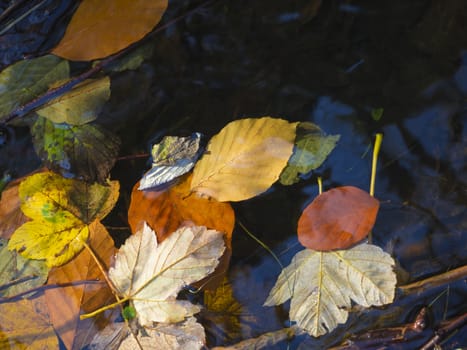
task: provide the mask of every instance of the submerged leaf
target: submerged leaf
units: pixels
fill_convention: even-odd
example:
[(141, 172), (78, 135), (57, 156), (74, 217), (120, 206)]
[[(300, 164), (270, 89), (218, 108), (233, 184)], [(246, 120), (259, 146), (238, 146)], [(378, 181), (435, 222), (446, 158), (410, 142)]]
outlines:
[(304, 175), (320, 166), (335, 147), (340, 137), (339, 135), (332, 135), (326, 136), (318, 126), (312, 123), (306, 122), (301, 122), (297, 128), (297, 135), (293, 153), (286, 167), (280, 175), (280, 182), (284, 185), (290, 185), (299, 181), (299, 176), (300, 174)]
[(61, 41), (51, 52), (56, 55), (71, 60), (91, 60), (108, 56), (121, 50), (144, 37), (160, 20), (168, 5), (168, 0), (123, 0), (119, 1), (111, 0), (83, 0), (74, 14)]
[(104, 104), (110, 97), (110, 79), (108, 76), (100, 79), (88, 79), (76, 86), (70, 91), (52, 100), (36, 111), (41, 116), (55, 123), (66, 123), (70, 125), (80, 125), (88, 123), (96, 119), (98, 115), (101, 111)]
[(0, 120), (4, 117), (23, 104), (35, 98), (48, 90), (50, 84), (60, 80), (69, 78), (69, 69), (68, 62), (52, 55), (47, 55), (33, 59), (20, 61), (4, 69), (0, 74)]
[(198, 323), (194, 317), (189, 317), (188, 319), (180, 323), (174, 324), (158, 324), (154, 327), (137, 332), (138, 343), (132, 334), (128, 335), (123, 341), (118, 350), (133, 349), (138, 349), (140, 344), (144, 350), (157, 350), (161, 349), (180, 350), (196, 350), (204, 348), (205, 342), (205, 338), (204, 329), (202, 325)]
[(24, 258), (16, 252), (12, 252), (7, 249), (7, 240), (0, 238), (0, 296), (3, 297), (13, 296), (44, 284), (47, 279), (49, 269), (48, 269), (43, 261), (26, 259)]
[(152, 157), (153, 161), (152, 168), (143, 177), (140, 182), (139, 190), (147, 189), (159, 186), (168, 182), (186, 173), (192, 169), (202, 150), (200, 146), (201, 133), (194, 133), (190, 136), (186, 137), (168, 136), (164, 137), (160, 143), (153, 145), (152, 152)]
[(252, 118), (237, 120), (230, 123), (211, 139), (203, 156), (197, 163), (194, 169), (191, 189), (199, 194), (211, 197), (219, 201), (239, 201), (253, 197), (267, 190), (278, 178), (292, 153), (295, 136), (296, 123), (291, 123), (285, 120), (267, 117), (259, 118)]
[(361, 189), (351, 186), (344, 186), (332, 189), (321, 194), (312, 201), (304, 210), (299, 220), (297, 230), (299, 242), (307, 248), (322, 251), (347, 248), (359, 242), (366, 237), (374, 225), (379, 207), (379, 201)]
[(348, 315), (347, 309), (351, 307), (351, 300), (360, 305), (367, 307), (374, 305), (383, 305), (393, 301), (397, 276), (393, 273), (394, 260), (377, 246), (366, 244), (360, 244), (350, 249), (327, 252), (319, 252), (308, 249), (302, 250), (295, 255), (290, 265), (283, 269), (275, 285), (271, 291), (264, 305), (269, 306), (281, 304), (291, 298), (290, 319), (296, 322), (298, 326), (304, 329), (311, 335), (316, 337), (332, 331), (338, 324), (346, 322)]
[(155, 322), (178, 322), (199, 311), (199, 307), (194, 305), (187, 301), (176, 300), (176, 296), (182, 287), (203, 278), (214, 270), (224, 250), (223, 233), (197, 226), (180, 228), (161, 243), (157, 243), (156, 235), (146, 224), (141, 231), (127, 239), (125, 243), (120, 249), (116, 257), (115, 266), (110, 268), (109, 276), (121, 296), (130, 299), (137, 312), (139, 323), (144, 326), (148, 326)]
[(48, 266), (58, 266), (71, 260), (83, 247), (83, 243), (89, 238), (89, 224), (95, 220), (101, 219), (106, 216), (115, 204), (118, 197), (119, 186), (117, 181), (111, 182), (109, 187), (96, 184), (91, 185), (82, 181), (67, 179), (51, 172), (46, 172), (33, 175), (25, 179), (20, 185), (19, 191), (21, 202), (21, 208), (24, 214), (32, 219), (17, 229), (10, 239), (8, 247), (19, 251), (21, 255), (31, 259), (45, 259)]
[(110, 170), (113, 166), (118, 153), (120, 142), (117, 136), (98, 125), (88, 124), (77, 126), (73, 126), (66, 124), (56, 124), (45, 118), (39, 117), (32, 127), (31, 131), (36, 152), (49, 168), (59, 171), (68, 176), (73, 175), (88, 181), (96, 181), (103, 182), (108, 176)]
[(21, 212), (20, 206), (20, 200), (18, 190), (20, 182), (24, 179), (18, 179), (9, 183), (0, 195), (1, 195), (0, 204), (0, 237), (7, 239), (9, 239), (15, 230), (23, 224), (28, 220), (26, 216)]

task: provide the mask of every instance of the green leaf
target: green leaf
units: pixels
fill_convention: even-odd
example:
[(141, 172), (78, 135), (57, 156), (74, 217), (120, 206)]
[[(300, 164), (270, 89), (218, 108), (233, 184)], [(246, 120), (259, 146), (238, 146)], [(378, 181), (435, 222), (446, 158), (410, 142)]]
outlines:
[(6, 297), (13, 296), (23, 292), (42, 285), (46, 282), (49, 270), (44, 262), (40, 260), (31, 260), (24, 258), (16, 252), (12, 252), (8, 250), (7, 245), (8, 241), (0, 237), (0, 297)]
[(32, 220), (25, 223), (14, 232), (8, 244), (9, 250), (16, 250), (22, 255), (30, 259), (45, 259), (48, 266), (58, 266), (71, 260), (84, 246), (83, 242), (88, 239), (90, 231), (93, 227), (92, 222), (103, 218), (109, 213), (117, 201), (119, 188), (118, 182), (110, 182), (108, 186), (87, 183), (82, 181), (66, 179), (59, 175), (52, 172), (45, 172), (32, 175), (21, 182), (19, 189), (19, 194), (21, 202), (21, 211)]
[(0, 121), (15, 109), (37, 97), (48, 90), (49, 85), (59, 80), (67, 79), (69, 76), (69, 67), (68, 62), (52, 55), (48, 55), (32, 59), (20, 61), (4, 69), (0, 74)]
[(297, 135), (292, 156), (289, 160), (287, 165), (280, 176), (280, 182), (284, 185), (290, 185), (299, 181), (299, 174), (305, 174), (319, 167), (334, 148), (340, 137), (340, 135), (332, 135), (326, 136), (318, 126), (312, 123), (307, 122), (303, 122), (298, 125), (297, 131)]
[(66, 123), (72, 125), (80, 125), (88, 123), (96, 119), (98, 115), (101, 111), (105, 102), (110, 98), (110, 77), (106, 77), (99, 79), (88, 79), (76, 86), (70, 91), (50, 101), (43, 107), (35, 112), (39, 115), (46, 118), (55, 123)]
[(281, 304), (291, 298), (290, 319), (296, 322), (298, 326), (304, 329), (311, 335), (316, 337), (332, 331), (340, 323), (346, 322), (348, 315), (348, 310), (351, 306), (351, 300), (365, 307), (387, 304), (393, 301), (396, 283), (396, 276), (393, 270), (394, 262), (390, 255), (386, 253), (376, 246), (368, 244), (360, 244), (350, 249), (325, 252), (320, 252), (308, 249), (302, 250), (295, 255), (290, 265), (283, 269), (275, 285), (271, 291), (264, 305), (269, 306)]
[(88, 124), (77, 126), (73, 126), (66, 124), (56, 124), (40, 116), (33, 125), (31, 131), (36, 152), (49, 168), (59, 171), (66, 176), (74, 175), (79, 178), (89, 181), (96, 181), (103, 182), (107, 177), (110, 170), (113, 166), (118, 153), (120, 143), (118, 137), (98, 125)]

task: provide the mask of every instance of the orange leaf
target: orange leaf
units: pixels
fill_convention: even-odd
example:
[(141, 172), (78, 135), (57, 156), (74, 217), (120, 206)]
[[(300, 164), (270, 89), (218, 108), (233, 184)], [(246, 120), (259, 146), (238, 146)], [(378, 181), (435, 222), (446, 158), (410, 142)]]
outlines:
[(340, 249), (346, 249), (360, 241), (368, 234), (374, 225), (379, 207), (379, 201), (361, 189), (351, 186), (344, 186), (335, 188), (321, 194), (309, 205), (304, 210), (299, 220), (297, 230), (299, 242), (307, 248), (320, 251), (324, 251)]
[(222, 203), (212, 199), (201, 198), (190, 192), (191, 175), (182, 179), (180, 183), (167, 189), (158, 191), (153, 190), (143, 191), (138, 190), (139, 182), (134, 186), (131, 197), (131, 201), (128, 216), (130, 226), (133, 233), (141, 229), (145, 221), (155, 231), (159, 242), (163, 241), (167, 236), (183, 225), (190, 223), (199, 226), (205, 226), (210, 229), (214, 229), (225, 233), (226, 237), (226, 245), (230, 248), (231, 237), (235, 221), (233, 209), (229, 203)]
[(20, 208), (20, 200), (18, 191), (19, 185), (22, 179), (17, 179), (9, 184), (1, 194), (0, 207), (0, 237), (7, 239), (9, 239), (15, 230), (27, 221), (29, 220), (22, 212)]
[(168, 5), (168, 0), (83, 0), (73, 16), (61, 41), (51, 52), (56, 55), (71, 60), (92, 60), (108, 56), (121, 50), (144, 37), (147, 33), (151, 31), (160, 20)]
[[(92, 337), (116, 315), (112, 314), (116, 309), (109, 310), (110, 312), (93, 319), (79, 320), (80, 311), (87, 312), (92, 311), (114, 301), (113, 295), (91, 255), (85, 248), (78, 256), (66, 264), (57, 268), (53, 268), (49, 274), (48, 285), (70, 283), (85, 280), (100, 280), (105, 282), (101, 283), (78, 284), (66, 287), (47, 289), (45, 294), (53, 326), (68, 349), (80, 349), (92, 340)], [(89, 244), (102, 263), (109, 265), (111, 258), (116, 251), (111, 237), (103, 225), (97, 220), (89, 225), (90, 233), (90, 240)]]
[(225, 233), (224, 238), (226, 249), (215, 271), (209, 276), (194, 285), (208, 289), (215, 289), (222, 280), (224, 273), (228, 269), (231, 253), (231, 240), (235, 219), (234, 212), (230, 204), (225, 202), (219, 202), (213, 199), (201, 198), (190, 191), (190, 187), (192, 175), (191, 174), (182, 178), (180, 183), (167, 189), (158, 191), (153, 190), (143, 191), (138, 190), (139, 182), (133, 187), (130, 206), (128, 213), (128, 220), (133, 234), (141, 229), (145, 221), (155, 231), (159, 243), (181, 226), (194, 225), (207, 227)]

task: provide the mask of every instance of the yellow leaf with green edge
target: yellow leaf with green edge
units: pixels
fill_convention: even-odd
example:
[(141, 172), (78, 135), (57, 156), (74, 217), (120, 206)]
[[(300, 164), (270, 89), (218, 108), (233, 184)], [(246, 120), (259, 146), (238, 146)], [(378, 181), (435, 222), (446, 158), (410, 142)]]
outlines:
[(110, 78), (107, 76), (100, 79), (89, 79), (84, 81), (76, 86), (70, 91), (52, 100), (36, 111), (41, 116), (46, 118), (55, 123), (66, 123), (70, 125), (80, 125), (88, 123), (96, 119), (103, 107), (105, 102), (110, 98)]
[(48, 266), (59, 266), (69, 261), (82, 250), (89, 236), (89, 225), (95, 220), (100, 220), (108, 214), (118, 200), (119, 184), (115, 181), (110, 182), (108, 187), (98, 184), (91, 184), (81, 181), (64, 178), (57, 174), (50, 172), (46, 172), (33, 175), (27, 178), (20, 184), (19, 191), (22, 212), (32, 220), (24, 224), (15, 231), (10, 240), (8, 246), (10, 250), (15, 249), (26, 258), (35, 259), (45, 259)]
[(291, 123), (282, 119), (267, 117), (242, 119), (234, 121), (225, 126), (221, 131), (210, 140), (205, 153), (195, 166), (191, 186), (192, 190), (202, 195), (211, 197), (219, 201), (238, 201), (251, 198), (267, 190), (279, 177), (292, 153), (296, 131), (297, 123)]

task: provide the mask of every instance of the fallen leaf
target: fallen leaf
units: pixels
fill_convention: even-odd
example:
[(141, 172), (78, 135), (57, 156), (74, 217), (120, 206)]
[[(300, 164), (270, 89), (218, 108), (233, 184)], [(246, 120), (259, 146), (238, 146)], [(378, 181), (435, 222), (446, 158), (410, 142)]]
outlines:
[(96, 119), (98, 115), (101, 111), (105, 102), (110, 98), (110, 78), (107, 76), (100, 79), (89, 79), (84, 81), (76, 86), (70, 91), (52, 100), (36, 111), (37, 114), (55, 123), (66, 123), (70, 125), (80, 125), (88, 123)]
[(231, 242), (235, 219), (234, 211), (229, 203), (219, 202), (213, 199), (201, 198), (190, 192), (191, 174), (180, 179), (181, 183), (159, 191), (138, 191), (138, 183), (134, 186), (131, 196), (130, 206), (128, 212), (128, 219), (132, 232), (137, 232), (142, 229), (145, 222), (155, 231), (159, 242), (161, 242), (180, 227), (194, 225), (207, 227), (224, 233), (225, 250), (216, 269), (212, 274), (195, 285), (204, 289), (215, 289), (221, 282), (223, 277), (228, 269), (231, 255)]
[(193, 176), (189, 175), (181, 179), (177, 185), (158, 191), (153, 190), (145, 191), (138, 190), (139, 184), (137, 183), (132, 190), (130, 206), (128, 212), (128, 219), (132, 232), (136, 232), (142, 229), (145, 222), (156, 232), (159, 242), (161, 242), (168, 236), (181, 226), (188, 223), (193, 223), (198, 226), (204, 226), (225, 233), (225, 242), (227, 247), (230, 247), (231, 237), (235, 222), (234, 211), (229, 203), (222, 203), (212, 199), (200, 198), (192, 194), (189, 187)]
[(12, 252), (8, 250), (7, 245), (8, 241), (0, 237), (0, 297), (10, 297), (42, 285), (46, 282), (49, 270), (43, 261), (39, 260), (33, 260), (25, 259), (16, 252)]
[(379, 201), (361, 189), (351, 186), (344, 186), (332, 189), (321, 194), (313, 200), (313, 202), (305, 208), (298, 222), (297, 232), (299, 241), (304, 247), (315, 250), (322, 251), (347, 248), (359, 242), (366, 237), (374, 225), (379, 207)]
[(59, 348), (59, 342), (53, 328), (50, 323), (43, 298), (36, 298), (33, 300), (23, 299), (13, 302), (0, 304), (0, 348), (5, 349), (54, 350)]
[(214, 270), (224, 250), (223, 235), (222, 233), (199, 226), (185, 227), (179, 229), (158, 245), (155, 233), (146, 224), (143, 229), (134, 235), (128, 238), (117, 254), (114, 266), (109, 269), (109, 276), (120, 295), (131, 302), (136, 311), (139, 323), (143, 326), (151, 326), (153, 322), (163, 322), (172, 323), (181, 321), (199, 311), (199, 307), (192, 304), (188, 301), (176, 300), (176, 296), (182, 287), (203, 278)]
[(18, 179), (9, 183), (6, 187), (1, 194), (0, 205), (0, 237), (7, 239), (9, 239), (15, 230), (23, 224), (28, 220), (26, 216), (21, 212), (20, 206), (20, 200), (18, 190), (20, 182), (24, 179)]
[(89, 224), (106, 216), (114, 206), (118, 197), (119, 185), (116, 181), (110, 182), (108, 187), (98, 184), (90, 184), (77, 180), (67, 179), (51, 172), (45, 172), (30, 176), (21, 182), (19, 190), (22, 212), (32, 220), (24, 224), (15, 231), (10, 240), (8, 246), (11, 250), (15, 249), (23, 256), (30, 259), (45, 259), (48, 267), (61, 265), (72, 259), (77, 253), (81, 251), (89, 235)]
[(138, 348), (138, 343), (142, 345), (142, 349), (147, 350), (171, 349), (172, 350), (196, 350), (204, 348), (205, 340), (204, 328), (198, 323), (194, 317), (190, 317), (181, 323), (173, 324), (164, 324), (160, 323), (155, 326), (148, 329), (144, 329), (144, 333), (139, 331), (137, 335), (138, 342), (136, 342), (134, 335), (130, 334), (124, 339), (118, 349), (121, 350), (132, 350)]
[(74, 14), (61, 41), (51, 52), (56, 55), (71, 60), (93, 60), (111, 55), (121, 50), (142, 38), (153, 29), (160, 20), (168, 5), (168, 0), (157, 0), (153, 1), (141, 0), (83, 0)]
[(285, 120), (267, 117), (242, 119), (234, 121), (225, 126), (221, 131), (210, 140), (205, 153), (195, 166), (191, 186), (192, 190), (202, 195), (214, 198), (219, 201), (239, 201), (253, 197), (267, 190), (279, 177), (292, 153), (297, 123), (291, 123)]
[(306, 122), (301, 122), (297, 128), (297, 135), (293, 153), (286, 166), (280, 176), (280, 182), (284, 185), (290, 185), (299, 181), (299, 176), (300, 174), (304, 175), (317, 168), (321, 165), (330, 153), (335, 147), (340, 137), (339, 135), (332, 135), (326, 136), (318, 126), (312, 123)]
[(312, 336), (317, 337), (332, 331), (338, 324), (347, 322), (348, 310), (351, 306), (351, 300), (360, 305), (367, 307), (374, 305), (383, 305), (393, 301), (396, 283), (396, 276), (393, 271), (394, 261), (389, 254), (382, 251), (379, 247), (367, 244), (361, 244), (349, 249), (326, 252), (319, 252), (308, 249), (302, 250), (295, 255), (290, 265), (283, 269), (275, 285), (271, 291), (264, 305), (269, 306), (281, 304), (291, 298), (290, 313), (290, 320), (297, 322), (298, 326), (306, 330)]
[(115, 162), (119, 149), (120, 142), (117, 136), (102, 127), (98, 125), (88, 124), (78, 126), (74, 126), (65, 124), (56, 124), (43, 117), (39, 117), (33, 125), (31, 131), (36, 152), (39, 156), (50, 169), (57, 170), (67, 177), (74, 176), (89, 181), (95, 181), (104, 182)]
[(52, 55), (44, 56), (28, 60), (22, 60), (6, 68), (0, 74), (0, 120), (15, 109), (32, 100), (48, 90), (50, 84), (69, 77), (69, 69), (68, 62)]
[(160, 143), (152, 145), (152, 168), (141, 178), (138, 190), (143, 190), (153, 188), (169, 182), (178, 177), (186, 173), (192, 169), (202, 150), (200, 146), (201, 133), (194, 133), (190, 136), (186, 137), (168, 136), (164, 137)]
[[(94, 318), (79, 320), (80, 311), (88, 312), (115, 301), (112, 291), (106, 283), (95, 261), (86, 248), (67, 264), (51, 269), (47, 285), (73, 284), (57, 288), (45, 289), (45, 297), (48, 307), (52, 324), (57, 333), (65, 345), (67, 349), (82, 349), (89, 343), (98, 332), (117, 317), (118, 313), (113, 309)], [(113, 241), (104, 226), (96, 220), (89, 226), (90, 234), (89, 245), (101, 263), (105, 267), (110, 265), (110, 261), (116, 251)], [(89, 282), (84, 284), (79, 284), (80, 280)]]

